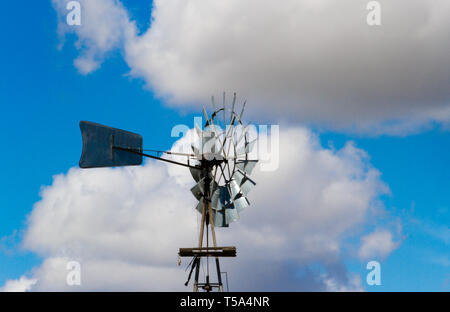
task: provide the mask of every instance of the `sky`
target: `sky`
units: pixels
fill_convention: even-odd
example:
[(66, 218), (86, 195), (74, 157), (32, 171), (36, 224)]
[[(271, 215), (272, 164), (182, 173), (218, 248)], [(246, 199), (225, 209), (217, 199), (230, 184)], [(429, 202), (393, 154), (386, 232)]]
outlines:
[[(280, 125), (280, 168), (272, 172), (256, 172), (257, 186), (249, 198), (252, 206), (235, 225), (218, 233), (219, 240), (237, 245), (239, 257), (223, 264), (229, 273), (231, 290), (292, 290), (449, 291), (450, 218), (449, 209), (450, 110), (449, 99), (450, 66), (448, 29), (450, 6), (446, 1), (381, 1), (382, 26), (367, 26), (366, 1), (308, 1), (238, 1), (177, 1), (97, 0), (81, 1), (81, 26), (66, 25), (67, 1), (57, 0), (29, 3), (8, 2), (0, 12), (4, 48), (0, 50), (1, 67), (0, 86), (3, 179), (0, 183), (0, 290), (184, 290), (185, 268), (176, 266), (176, 248), (194, 241), (197, 217), (189, 189), (193, 185), (188, 172), (151, 161), (137, 168), (84, 170), (77, 168), (81, 150), (80, 119), (93, 121), (142, 134), (145, 147), (166, 150), (183, 142), (169, 136), (174, 125), (184, 124), (192, 128), (203, 104), (207, 106), (210, 96), (237, 91), (239, 99), (247, 99), (246, 118), (249, 123)], [(83, 284), (74, 288), (65, 284), (66, 263), (72, 259), (81, 262)], [(367, 285), (367, 264), (372, 259), (381, 264), (381, 285)], [(168, 229), (176, 215), (177, 225)], [(267, 249), (270, 256), (261, 255)]]

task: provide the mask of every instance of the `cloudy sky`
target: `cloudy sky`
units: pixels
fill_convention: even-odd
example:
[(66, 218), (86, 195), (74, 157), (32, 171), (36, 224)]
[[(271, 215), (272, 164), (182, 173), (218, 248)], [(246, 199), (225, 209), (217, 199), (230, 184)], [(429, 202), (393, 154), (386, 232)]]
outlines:
[[(1, 50), (2, 72), (0, 79), (2, 160), (4, 178), (0, 184), (0, 289), (5, 291), (80, 290), (184, 290), (186, 261), (177, 267), (177, 249), (195, 244), (199, 218), (190, 189), (194, 184), (187, 169), (176, 168), (150, 160), (138, 167), (85, 170), (77, 168), (81, 147), (78, 121), (90, 120), (143, 134), (145, 148), (172, 149), (184, 141), (170, 136), (173, 127), (182, 124), (192, 128), (203, 104), (209, 105), (210, 95), (237, 92), (239, 105), (247, 99), (246, 120), (254, 124), (279, 124), (278, 169), (267, 172), (258, 167), (253, 177), (259, 185), (248, 195), (251, 205), (230, 228), (218, 230), (219, 244), (238, 246), (238, 258), (225, 260), (222, 267), (228, 272), (231, 290), (282, 290), (449, 291), (450, 279), (449, 181), (450, 137), (450, 39), (448, 35), (450, 7), (448, 0), (416, 0), (380, 1), (381, 26), (368, 26), (368, 0), (205, 1), (199, 0), (81, 0), (81, 25), (67, 25), (67, 0), (47, 0), (26, 5), (12, 1), (0, 12), (5, 48)], [(367, 262), (374, 260), (381, 264), (381, 286), (366, 284)], [(80, 262), (82, 283), (78, 286), (67, 286), (68, 262)]]

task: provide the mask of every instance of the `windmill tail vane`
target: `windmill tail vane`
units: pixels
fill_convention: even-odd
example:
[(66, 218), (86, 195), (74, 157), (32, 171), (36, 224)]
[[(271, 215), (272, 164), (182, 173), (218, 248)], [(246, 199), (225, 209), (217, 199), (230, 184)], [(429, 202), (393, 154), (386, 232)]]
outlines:
[[(220, 269), (219, 257), (236, 257), (236, 246), (217, 247), (215, 228), (220, 227), (228, 228), (231, 222), (239, 221), (241, 213), (250, 205), (247, 195), (256, 184), (250, 176), (258, 160), (250, 158), (257, 139), (250, 140), (250, 125), (244, 125), (242, 119), (246, 102), (242, 104), (240, 112), (236, 113), (236, 93), (232, 99), (231, 108), (227, 109), (226, 100), (224, 92), (221, 108), (217, 106), (213, 96), (211, 100), (213, 109), (210, 116), (204, 107), (203, 114), (206, 120), (203, 129), (195, 125), (195, 132), (196, 140), (190, 143), (191, 152), (186, 153), (178, 152), (143, 149), (143, 137), (138, 134), (86, 121), (81, 121), (80, 126), (83, 142), (82, 154), (78, 165), (82, 168), (91, 168), (141, 165), (143, 157), (151, 158), (172, 164), (187, 167), (196, 184), (191, 188), (191, 192), (198, 202), (195, 208), (201, 216), (200, 230), (197, 246), (192, 248), (179, 248), (179, 257), (191, 257), (190, 270), (186, 284), (187, 287), (194, 272), (194, 291), (201, 289), (208, 292), (217, 289), (223, 292), (223, 286)], [(214, 258), (217, 275), (217, 282), (211, 282), (209, 272), (209, 258)], [(199, 282), (201, 262), (206, 258), (205, 282)], [(178, 161), (165, 156), (186, 157), (186, 162)], [(210, 235), (212, 240), (212, 247), (210, 240)]]

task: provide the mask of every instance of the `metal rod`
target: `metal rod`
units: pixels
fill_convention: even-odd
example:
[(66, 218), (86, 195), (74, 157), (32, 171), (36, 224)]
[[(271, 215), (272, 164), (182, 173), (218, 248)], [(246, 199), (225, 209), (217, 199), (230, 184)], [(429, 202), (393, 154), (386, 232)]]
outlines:
[(199, 274), (201, 262), (201, 258), (197, 257), (199, 258), (196, 258), (197, 264), (196, 266), (195, 279), (193, 290), (194, 292), (198, 292), (198, 284)]
[[(202, 214), (201, 227), (199, 237), (199, 242), (198, 244), (199, 248), (202, 248), (203, 241), (203, 237), (205, 221), (206, 210), (205, 205), (205, 199), (204, 199), (202, 207)], [(198, 278), (200, 266), (200, 259), (202, 258), (198, 258), (199, 260), (198, 265), (196, 269), (196, 273), (194, 285), (194, 292), (198, 292)]]
[(221, 272), (221, 274), (225, 274), (226, 278), (227, 290), (228, 293), (229, 291), (229, 287), (228, 276), (227, 272)]
[(216, 266), (218, 278), (219, 286), (219, 291), (222, 292), (223, 292), (222, 282), (221, 275), (219, 260), (218, 256), (217, 258), (216, 256)]
[(233, 117), (235, 104), (236, 102), (236, 93), (234, 93), (233, 97), (232, 106), (230, 118), (230, 124)]
[(195, 154), (183, 153), (178, 152), (164, 151), (149, 149), (144, 149), (141, 151), (147, 151), (166, 154), (172, 155), (187, 156), (195, 157), (196, 156)]
[(193, 166), (186, 164), (159, 157), (147, 154), (134, 150), (130, 148), (126, 148), (113, 146), (114, 149), (116, 149), (125, 151), (139, 155), (154, 159), (164, 161), (170, 163), (187, 167), (195, 169), (199, 169), (199, 167), (197, 166)]

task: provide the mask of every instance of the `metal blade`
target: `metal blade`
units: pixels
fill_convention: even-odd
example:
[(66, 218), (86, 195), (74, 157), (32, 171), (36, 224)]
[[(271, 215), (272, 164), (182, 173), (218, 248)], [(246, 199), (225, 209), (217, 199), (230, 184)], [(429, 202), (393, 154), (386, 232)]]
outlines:
[(226, 222), (226, 218), (225, 213), (222, 209), (221, 211), (213, 211), (213, 218), (215, 227), (228, 227), (228, 223)]
[(205, 190), (204, 185), (205, 187), (204, 178), (202, 178), (195, 186), (191, 188), (191, 191), (194, 196), (199, 200), (201, 199), (201, 197), (205, 195)]
[(234, 93), (233, 97), (232, 106), (230, 118), (230, 126), (232, 123), (232, 121), (234, 117), (234, 109), (236, 101), (236, 93)]
[(258, 161), (259, 160), (243, 160), (245, 161), (240, 161), (236, 163), (236, 166), (243, 171), (248, 175), (251, 175), (252, 172)]
[(250, 205), (250, 204), (245, 196), (241, 196), (235, 199), (234, 200), (234, 205), (238, 213), (239, 213), (244, 209)]
[(231, 206), (232, 204), (230, 192), (229, 193), (228, 187), (224, 186), (222, 186), (218, 189), (220, 189), (220, 201), (223, 208), (226, 208)]
[(250, 191), (256, 184), (254, 181), (247, 177), (243, 180), (243, 181), (241, 185), (240, 184), (242, 194), (246, 196)]
[(241, 112), (239, 116), (239, 121), (243, 120), (242, 119), (242, 118), (244, 111), (246, 103), (246, 101), (244, 101), (243, 106)]
[(211, 125), (212, 121), (212, 119), (210, 120), (208, 115), (204, 106), (203, 107), (203, 111), (206, 121), (207, 119), (206, 125), (209, 126)]
[(201, 197), (201, 198), (196, 206), (196, 210), (200, 212), (198, 213), (202, 213), (203, 205), (203, 197)]
[(250, 129), (250, 125), (248, 125), (243, 128), (242, 132), (239, 137), (235, 142), (236, 145), (238, 145), (242, 140), (245, 136), (249, 130)]
[(233, 174), (232, 178), (240, 185), (241, 185), (243, 180), (244, 180), (245, 176), (246, 175), (239, 170), (236, 170)]
[(201, 155), (200, 150), (194, 146), (192, 144), (191, 147), (194, 153), (197, 157), (200, 157)]
[(201, 139), (202, 137), (202, 131), (196, 123), (195, 128), (196, 132), (199, 138)]
[(250, 191), (256, 184), (256, 183), (247, 176), (239, 169), (233, 173), (233, 178), (238, 184), (240, 188), (242, 194), (246, 196)]
[(232, 179), (227, 185), (228, 185), (230, 191), (231, 197), (233, 200), (240, 192), (240, 188), (236, 180)]
[(253, 149), (253, 148), (257, 141), (257, 139), (254, 140), (250, 142), (246, 142), (244, 146), (240, 147), (237, 152), (236, 152), (238, 156), (243, 156), (241, 155), (249, 154)]
[(237, 209), (233, 208), (232, 209), (230, 208), (225, 210), (226, 222), (228, 224), (235, 221), (239, 220), (240, 217), (238, 212)]
[(211, 205), (214, 210), (222, 210), (223, 208), (221, 200), (220, 201), (221, 195), (221, 189), (219, 188), (212, 193), (211, 200)]
[(214, 193), (219, 187), (216, 181), (214, 180), (213, 179), (210, 183), (210, 190), (211, 194), (215, 194)]
[(201, 178), (202, 172), (203, 171), (199, 169), (189, 168), (191, 174), (195, 181), (198, 182), (202, 177)]

